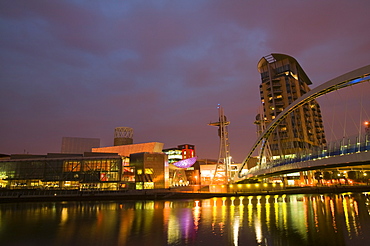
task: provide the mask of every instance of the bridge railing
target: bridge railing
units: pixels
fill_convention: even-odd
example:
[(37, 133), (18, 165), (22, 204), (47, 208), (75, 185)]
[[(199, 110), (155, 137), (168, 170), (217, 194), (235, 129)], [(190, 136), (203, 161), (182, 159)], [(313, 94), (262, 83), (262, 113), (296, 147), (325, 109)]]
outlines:
[(303, 153), (298, 153), (295, 157), (291, 158), (282, 158), (272, 161), (270, 161), (265, 164), (260, 166), (255, 169), (266, 169), (280, 166), (295, 163), (309, 161), (314, 161), (318, 159), (328, 158), (337, 156), (357, 153), (370, 151), (370, 139), (369, 135), (357, 136), (352, 137), (329, 143), (325, 146), (321, 148), (309, 149)]

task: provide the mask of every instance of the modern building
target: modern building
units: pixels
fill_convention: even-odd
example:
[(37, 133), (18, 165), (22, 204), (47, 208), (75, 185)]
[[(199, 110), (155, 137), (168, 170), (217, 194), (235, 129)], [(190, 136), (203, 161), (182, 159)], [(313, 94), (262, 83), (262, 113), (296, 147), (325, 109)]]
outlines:
[(68, 137), (62, 137), (61, 153), (72, 154), (82, 154), (85, 152), (91, 152), (91, 149), (94, 148), (100, 147), (100, 139), (96, 138), (88, 138)]
[(179, 145), (178, 147), (181, 151), (182, 155), (182, 159), (186, 159), (190, 158), (195, 157), (195, 147), (194, 145), (186, 144), (182, 144), (184, 145)]
[(151, 152), (131, 153), (128, 158), (117, 153), (87, 152), (83, 154), (72, 154), (50, 153), (46, 155), (31, 155), (27, 154), (19, 155), (11, 155), (0, 160), (0, 187), (12, 189), (78, 189), (82, 190), (87, 189), (109, 190), (126, 189), (148, 189), (169, 188), (169, 171), (167, 155), (161, 152)]
[(120, 185), (123, 162), (123, 160), (118, 154), (112, 153), (96, 153), (86, 152), (83, 154), (71, 154), (49, 153), (46, 155), (10, 155), (9, 159), (0, 160), (0, 184), (3, 188), (16, 189), (22, 188), (35, 189), (108, 189), (113, 190), (117, 189)]
[[(258, 63), (258, 70), (261, 76), (260, 95), (262, 107), (261, 113), (257, 115), (255, 123), (256, 124), (258, 133), (262, 132), (269, 123), (290, 104), (295, 100), (311, 90), (309, 87), (312, 83), (296, 59), (290, 56), (282, 54), (272, 54), (262, 58)], [(268, 140), (268, 144), (271, 156), (274, 158), (294, 156), (294, 154), (306, 150), (312, 150), (318, 147), (321, 147), (326, 144), (325, 136), (322, 118), (319, 104), (314, 99), (293, 112), (283, 120)]]
[(104, 147), (96, 148), (92, 148), (92, 152), (109, 153), (117, 153), (121, 156), (124, 157), (128, 157), (132, 154), (136, 153), (147, 152), (151, 153), (152, 152), (162, 153), (162, 151), (164, 144), (159, 142), (150, 142), (146, 143), (130, 144), (125, 145), (113, 146)]
[(199, 164), (196, 160), (195, 147), (196, 146), (188, 144), (178, 145), (178, 148), (172, 148), (164, 149), (163, 152), (168, 156), (169, 170), (169, 182), (171, 187), (192, 185), (200, 183), (200, 169)]
[[(197, 163), (199, 164), (200, 168), (200, 178), (201, 176), (200, 183), (202, 185), (206, 185), (215, 184), (212, 180), (215, 174), (218, 163), (218, 161), (217, 160), (205, 159), (198, 159)], [(242, 164), (240, 163), (231, 163), (230, 166), (230, 172), (233, 177), (237, 176), (238, 169), (240, 168)], [(247, 164), (248, 169), (253, 167), (256, 166), (258, 159), (257, 157), (251, 157)]]
[(195, 157), (195, 146), (193, 145), (188, 144), (184, 144), (182, 145), (178, 145), (177, 148), (173, 148), (163, 149), (163, 152), (167, 154), (168, 156), (168, 162), (171, 164), (178, 161), (190, 158)]
[(168, 164), (167, 155), (163, 153), (147, 153), (138, 153), (130, 155), (130, 166), (134, 169), (136, 189), (158, 189), (169, 188), (169, 169)]
[[(135, 187), (152, 188), (166, 187), (168, 181), (160, 178), (168, 178), (168, 175), (158, 175), (160, 167), (168, 169), (167, 159), (164, 159), (162, 151), (164, 143), (154, 142), (135, 144), (128, 144), (132, 141), (127, 139), (130, 135), (131, 130), (126, 128), (125, 129), (119, 128), (119, 133), (115, 133), (115, 142), (118, 146), (99, 147), (100, 139), (82, 138), (63, 138), (62, 149), (62, 153), (49, 153), (46, 155), (30, 155), (26, 154), (18, 155), (3, 155), (0, 159), (0, 187), (15, 189), (22, 188), (30, 189), (35, 188), (45, 189), (49, 188), (58, 189), (105, 189), (114, 190), (122, 188), (129, 189), (135, 189)], [(139, 169), (147, 164), (155, 171), (150, 177), (156, 184), (150, 185), (142, 182), (142, 176), (139, 176), (135, 173), (137, 161), (137, 157), (132, 164), (129, 156), (137, 153), (151, 153), (154, 157), (156, 166), (150, 166), (155, 164), (143, 161), (139, 164)], [(134, 186), (136, 182), (140, 182), (138, 186)], [(117, 140), (117, 138), (123, 138), (123, 140)]]

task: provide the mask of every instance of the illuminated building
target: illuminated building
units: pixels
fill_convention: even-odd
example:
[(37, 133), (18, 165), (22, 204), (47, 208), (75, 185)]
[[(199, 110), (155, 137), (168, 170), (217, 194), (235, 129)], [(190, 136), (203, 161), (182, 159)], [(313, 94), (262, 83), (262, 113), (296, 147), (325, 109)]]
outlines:
[(129, 127), (116, 127), (114, 133), (114, 146), (100, 147), (91, 149), (92, 152), (111, 153), (117, 153), (123, 157), (129, 157), (132, 153), (151, 152), (157, 152), (161, 153), (163, 148), (164, 144), (159, 142), (151, 142), (145, 143), (133, 144), (133, 129)]
[[(82, 154), (77, 154), (49, 153), (46, 155), (11, 155), (0, 160), (0, 186), (8, 188), (35, 188), (92, 189), (108, 189), (113, 190), (121, 188), (135, 188), (135, 175), (134, 168), (130, 166), (129, 156), (134, 153), (147, 152), (162, 154), (163, 143), (153, 142), (148, 143), (134, 144), (97, 148), (92, 148), (92, 152), (86, 152)], [(164, 166), (168, 163), (163, 161), (161, 165)], [(81, 144), (81, 141), (76, 142)]]
[(134, 167), (136, 189), (153, 189), (168, 188), (169, 186), (168, 179), (169, 181), (169, 170), (167, 158), (167, 155), (163, 153), (136, 153), (130, 155), (130, 167)]
[(195, 157), (195, 147), (194, 145), (186, 144), (182, 144), (184, 145), (179, 145), (178, 148), (181, 149), (182, 153), (182, 159), (186, 159), (190, 158)]
[(97, 148), (92, 148), (92, 152), (111, 153), (117, 153), (121, 156), (128, 157), (131, 155), (129, 154), (144, 152), (156, 152), (161, 153), (163, 148), (164, 143), (154, 142), (149, 142), (147, 143), (133, 144), (116, 146), (112, 146)]
[[(164, 149), (163, 152), (168, 155), (169, 171), (169, 176), (170, 186), (174, 187), (175, 186), (185, 186), (193, 184), (200, 184), (200, 172), (199, 163), (196, 162), (195, 149), (195, 145), (186, 144), (178, 145), (178, 148), (172, 148)], [(193, 163), (187, 166), (182, 164), (186, 163)], [(178, 165), (175, 164), (178, 163)]]
[[(162, 152), (164, 143), (155, 142), (132, 144), (132, 128), (120, 127), (115, 129), (114, 146), (99, 147), (100, 139), (84, 138), (63, 138), (62, 149), (65, 153), (49, 153), (45, 155), (31, 155), (27, 154), (17, 155), (0, 155), (0, 186), (13, 189), (20, 188), (86, 189), (105, 189), (114, 190), (123, 188), (128, 189), (156, 189), (169, 187), (169, 168), (167, 155)], [(184, 171), (184, 176), (188, 184), (196, 184), (199, 178), (199, 166), (195, 170), (195, 150), (194, 145), (185, 144), (179, 145), (176, 151), (178, 158), (170, 160), (179, 164), (189, 164), (193, 160), (190, 166), (175, 167)]]
[[(201, 176), (200, 183), (202, 185), (210, 185), (213, 177), (216, 170), (216, 165), (217, 167), (218, 162), (217, 160), (203, 159), (198, 159), (198, 161), (200, 168), (200, 172)], [(231, 163), (230, 166), (231, 175), (235, 176), (238, 171), (238, 170), (242, 164), (240, 163)], [(251, 157), (247, 163), (247, 167), (250, 168), (256, 166), (258, 159), (257, 157)]]
[(1, 185), (6, 188), (14, 189), (19, 188), (43, 188), (66, 189), (110, 189), (114, 190), (118, 188), (121, 178), (121, 174), (123, 159), (118, 155), (114, 153), (96, 153), (86, 152), (83, 154), (71, 154), (49, 153), (46, 155), (11, 155), (9, 159), (4, 160), (0, 160), (0, 175)]
[(179, 161), (183, 159), (182, 154), (182, 150), (178, 148), (171, 148), (167, 149), (164, 149), (163, 152), (168, 155), (168, 160), (169, 164), (171, 164)]
[[(116, 153), (122, 157), (129, 159), (129, 165), (128, 163), (122, 167), (122, 173), (121, 188), (134, 189), (140, 187), (147, 189), (150, 187), (163, 186), (159, 184), (153, 185), (149, 185), (149, 183), (146, 185), (139, 185), (135, 184), (138, 182), (141, 184), (144, 182), (142, 178), (147, 176), (137, 176), (137, 173), (135, 171), (137, 159), (132, 160), (130, 155), (138, 153), (140, 154), (147, 153), (152, 153), (163, 154), (162, 151), (164, 143), (154, 142), (148, 142), (150, 143), (130, 144), (116, 146), (112, 146), (97, 148), (92, 149), (93, 152), (110, 153)], [(166, 161), (161, 163), (162, 167), (168, 162), (166, 158)]]
[[(260, 94), (263, 111), (255, 118), (259, 133), (263, 131), (268, 124), (292, 102), (311, 90), (308, 86), (312, 83), (297, 61), (293, 57), (282, 54), (272, 54), (261, 59), (258, 64), (258, 70), (261, 76)], [(314, 100), (291, 113), (288, 117), (283, 120), (268, 140), (272, 157), (295, 155), (293, 154), (309, 149), (314, 149), (322, 146), (326, 144), (322, 118), (319, 104)]]
[[(133, 144), (133, 129), (128, 127), (116, 127), (114, 134), (114, 146), (96, 148), (92, 148), (92, 152), (109, 153), (116, 153), (124, 159), (130, 160), (122, 166), (121, 180), (120, 187), (128, 189), (144, 189), (163, 188), (168, 186), (168, 177), (167, 171), (162, 171), (169, 168), (168, 167), (167, 155), (164, 160), (162, 151), (164, 144), (157, 142), (153, 142)], [(154, 163), (148, 160), (154, 158)], [(149, 168), (144, 166), (149, 165)], [(151, 157), (147, 155), (153, 155)], [(137, 172), (143, 172), (140, 174)], [(165, 177), (167, 180), (163, 180)]]

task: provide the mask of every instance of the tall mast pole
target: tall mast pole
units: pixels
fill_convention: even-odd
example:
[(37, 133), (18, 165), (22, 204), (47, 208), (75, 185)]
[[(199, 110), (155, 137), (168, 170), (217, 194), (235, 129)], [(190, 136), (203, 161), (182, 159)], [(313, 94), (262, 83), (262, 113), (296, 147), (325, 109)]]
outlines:
[(230, 123), (226, 118), (224, 114), (223, 108), (218, 104), (219, 121), (217, 122), (210, 123), (207, 125), (218, 127), (218, 134), (220, 139), (219, 156), (214, 175), (211, 181), (212, 184), (227, 184), (231, 182), (231, 162), (230, 149), (228, 137), (228, 131), (227, 127)]

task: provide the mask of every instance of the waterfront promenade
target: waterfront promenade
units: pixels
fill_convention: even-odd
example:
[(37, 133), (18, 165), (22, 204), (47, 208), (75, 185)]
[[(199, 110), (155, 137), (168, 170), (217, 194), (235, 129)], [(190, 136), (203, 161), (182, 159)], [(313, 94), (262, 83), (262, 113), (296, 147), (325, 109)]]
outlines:
[(117, 200), (153, 200), (176, 199), (205, 199), (215, 197), (251, 196), (260, 195), (272, 195), (295, 194), (325, 194), (351, 192), (370, 192), (370, 185), (364, 186), (326, 186), (304, 187), (290, 187), (279, 190), (269, 191), (237, 192), (213, 193), (209, 192), (203, 188), (202, 190), (190, 190), (186, 191), (177, 189), (138, 190), (103, 191), (96, 190), (92, 191), (68, 190), (0, 190), (0, 203), (19, 202), (52, 201), (84, 201)]

